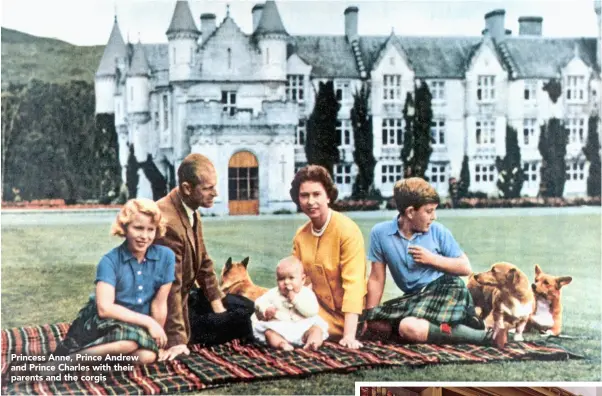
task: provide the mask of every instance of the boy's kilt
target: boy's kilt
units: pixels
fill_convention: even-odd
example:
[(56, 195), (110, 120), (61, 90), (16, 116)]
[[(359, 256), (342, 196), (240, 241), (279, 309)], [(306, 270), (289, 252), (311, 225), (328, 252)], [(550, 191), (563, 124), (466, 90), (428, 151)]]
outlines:
[(90, 347), (113, 342), (127, 340), (136, 342), (140, 348), (150, 350), (158, 354), (158, 348), (156, 343), (147, 330), (140, 326), (113, 319), (102, 319), (98, 316), (96, 302), (91, 298), (89, 302), (79, 312), (77, 317), (70, 327), (66, 336), (57, 347), (55, 354), (60, 355), (66, 355), (74, 353)]
[(376, 320), (390, 321), (397, 326), (400, 320), (406, 317), (421, 318), (438, 325), (443, 323), (452, 324), (466, 323), (469, 319), (474, 317), (475, 313), (472, 297), (464, 282), (457, 276), (446, 274), (427, 285), (423, 290), (390, 300), (379, 306), (365, 311), (360, 318), (360, 322)]

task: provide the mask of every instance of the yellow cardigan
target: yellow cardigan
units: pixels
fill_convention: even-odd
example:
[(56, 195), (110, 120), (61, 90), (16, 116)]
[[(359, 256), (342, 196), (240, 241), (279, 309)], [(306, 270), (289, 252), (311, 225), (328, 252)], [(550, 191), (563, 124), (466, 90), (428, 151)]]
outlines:
[(293, 254), (302, 261), (307, 278), (311, 283), (320, 305), (319, 315), (329, 324), (329, 335), (339, 339), (343, 334), (344, 322), (344, 313), (352, 313), (361, 314), (364, 307), (364, 300), (366, 293), (366, 259), (363, 236), (358, 226), (349, 218), (333, 210), (330, 222), (321, 237), (314, 236), (311, 231), (311, 221), (307, 223), (298, 229), (293, 242)]

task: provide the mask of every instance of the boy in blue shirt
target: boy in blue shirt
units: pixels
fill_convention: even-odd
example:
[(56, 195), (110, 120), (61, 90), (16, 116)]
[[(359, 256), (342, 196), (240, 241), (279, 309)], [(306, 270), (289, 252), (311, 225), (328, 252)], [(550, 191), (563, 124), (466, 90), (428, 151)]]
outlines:
[[(399, 336), (404, 340), (412, 342), (441, 344), (458, 343), (495, 344), (490, 331), (485, 330), (482, 322), (476, 319), (471, 295), (460, 277), (472, 273), (469, 260), (447, 228), (436, 222), (436, 209), (440, 201), (437, 191), (426, 181), (420, 178), (409, 178), (396, 182), (394, 189), (394, 197), (399, 214), (395, 219), (377, 224), (371, 231), (368, 258), (372, 263), (371, 273), (368, 282), (366, 310), (362, 316), (361, 321), (376, 321), (367, 326), (374, 333), (377, 328), (386, 334), (396, 329)], [(385, 284), (387, 266), (397, 286), (404, 292), (404, 296), (389, 301), (379, 306)], [(503, 348), (502, 339), (496, 345)]]

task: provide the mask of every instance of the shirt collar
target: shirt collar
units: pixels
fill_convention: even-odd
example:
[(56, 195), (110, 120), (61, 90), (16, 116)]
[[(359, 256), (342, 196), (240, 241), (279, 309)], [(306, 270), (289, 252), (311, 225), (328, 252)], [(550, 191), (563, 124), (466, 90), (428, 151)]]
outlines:
[[(121, 261), (124, 263), (130, 260), (137, 260), (129, 250), (127, 246), (127, 240), (121, 244), (120, 249)], [(157, 249), (155, 245), (151, 245), (147, 250), (145, 255), (145, 259), (150, 260), (154, 260), (152, 261), (158, 260), (158, 254)]]
[(194, 224), (194, 213), (195, 211), (188, 206), (186, 204), (182, 199), (180, 196), (180, 199), (185, 210), (191, 226)]
[[(392, 221), (390, 224), (391, 225), (389, 229), (387, 234), (390, 235), (395, 235), (396, 233), (400, 235), (402, 238), (407, 239), (401, 232), (399, 229), (399, 225), (398, 220), (400, 215), (397, 215)], [(417, 238), (416, 237), (425, 234), (421, 232), (414, 232), (414, 233), (411, 239)]]

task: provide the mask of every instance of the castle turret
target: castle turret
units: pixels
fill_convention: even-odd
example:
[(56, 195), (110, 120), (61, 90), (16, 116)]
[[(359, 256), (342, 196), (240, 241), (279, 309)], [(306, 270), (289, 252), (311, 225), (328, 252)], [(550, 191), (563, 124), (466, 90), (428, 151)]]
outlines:
[(135, 47), (130, 67), (127, 73), (125, 97), (126, 95), (127, 110), (128, 114), (139, 113), (149, 113), (150, 73), (150, 68), (144, 50), (143, 45), (139, 42)]
[(95, 110), (96, 114), (106, 113), (110, 114), (114, 113), (115, 109), (114, 94), (115, 96), (118, 73), (118, 67), (122, 68), (126, 61), (127, 55), (127, 50), (118, 25), (116, 16), (115, 16), (113, 27), (107, 44), (104, 51), (97, 71), (95, 75), (95, 94), (96, 102)]
[(276, 4), (274, 0), (268, 0), (265, 4), (261, 13), (261, 17), (253, 34), (257, 40), (262, 56), (262, 63), (260, 79), (272, 81), (286, 81), (287, 40), (289, 36), (283, 24)]
[(602, 68), (602, 31), (602, 0), (594, 0), (594, 4), (595, 10), (597, 17), (598, 30), (597, 45), (596, 44), (597, 50), (597, 57), (598, 67)]
[(199, 77), (200, 71), (196, 57), (197, 41), (201, 33), (196, 26), (187, 0), (178, 0), (176, 4), (172, 19), (166, 34), (168, 39), (169, 63), (169, 75), (170, 81), (180, 81), (193, 80)]

